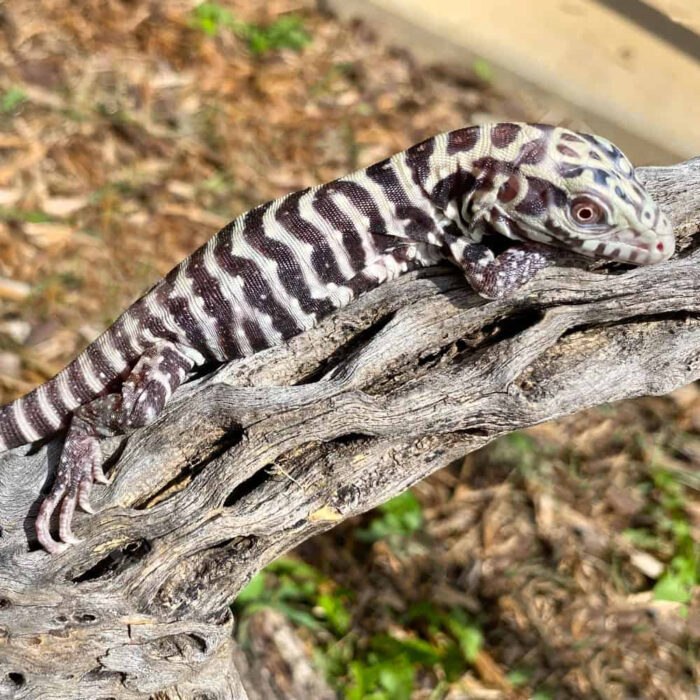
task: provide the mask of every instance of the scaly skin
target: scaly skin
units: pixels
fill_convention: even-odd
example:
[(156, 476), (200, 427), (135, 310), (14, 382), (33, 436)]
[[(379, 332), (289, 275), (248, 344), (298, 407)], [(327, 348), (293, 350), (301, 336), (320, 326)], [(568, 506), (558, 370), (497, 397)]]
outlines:
[[(193, 368), (206, 362), (225, 362), (285, 342), (365, 291), (408, 270), (447, 259), (461, 268), (472, 288), (487, 298), (507, 297), (544, 267), (557, 262), (563, 250), (637, 265), (659, 263), (674, 254), (674, 240), (670, 224), (636, 178), (629, 160), (606, 139), (546, 125), (502, 123), (462, 129), (426, 140), (386, 160), (325, 185), (298, 192), (256, 208), (236, 219), (162, 279), (54, 379), (0, 410), (0, 451), (69, 429), (53, 487), (42, 504), (35, 524), (39, 542), (52, 553), (75, 541), (70, 524), (77, 504), (90, 513), (89, 495), (94, 481), (105, 482), (98, 438), (132, 431), (153, 421)], [(491, 248), (498, 236), (518, 242), (496, 258)], [(49, 532), (50, 517), (60, 505), (59, 542)]]

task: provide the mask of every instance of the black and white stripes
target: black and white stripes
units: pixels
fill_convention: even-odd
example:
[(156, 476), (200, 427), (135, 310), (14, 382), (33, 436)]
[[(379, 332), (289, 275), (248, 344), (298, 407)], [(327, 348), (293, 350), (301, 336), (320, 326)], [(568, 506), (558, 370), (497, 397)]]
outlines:
[[(246, 356), (284, 342), (351, 301), (357, 295), (416, 266), (430, 265), (445, 257), (459, 266), (474, 289), (488, 297), (508, 295), (556, 258), (556, 246), (636, 264), (659, 262), (674, 252), (670, 225), (636, 180), (630, 162), (607, 140), (541, 124), (501, 123), (457, 130), (428, 139), (390, 158), (324, 185), (302, 190), (255, 208), (235, 220), (156, 284), (58, 376), (22, 398), (0, 409), (0, 451), (50, 435), (59, 428), (69, 428), (54, 487), (42, 506), (37, 521), (38, 540), (51, 552), (62, 548), (49, 534), (48, 523), (54, 509), (61, 504), (59, 535), (64, 544), (74, 540), (69, 526), (76, 503), (88, 511), (91, 483), (103, 479), (98, 439), (152, 422), (193, 366)], [(525, 243), (495, 258), (489, 244), (497, 234)]]
[(349, 303), (357, 294), (405, 270), (416, 254), (406, 256), (406, 245), (396, 247), (396, 240), (419, 242), (430, 232), (438, 233), (428, 200), (416, 200), (415, 187), (405, 173), (413, 171), (399, 155), (329, 184), (297, 192), (258, 207), (239, 217), (174, 269), (124, 314), (114, 326), (54, 379), (21, 399), (0, 409), (0, 450), (33, 441), (64, 427), (72, 411), (106, 392), (108, 385), (129, 370), (145, 350), (162, 339), (184, 347), (196, 364), (245, 356), (281, 343), (310, 327), (332, 311)]
[(124, 320), (116, 323), (55, 377), (20, 399), (0, 408), (0, 451), (40, 439), (66, 426), (71, 413), (78, 407), (98, 396), (109, 388), (110, 384), (119, 380), (138, 357), (142, 349), (124, 328)]

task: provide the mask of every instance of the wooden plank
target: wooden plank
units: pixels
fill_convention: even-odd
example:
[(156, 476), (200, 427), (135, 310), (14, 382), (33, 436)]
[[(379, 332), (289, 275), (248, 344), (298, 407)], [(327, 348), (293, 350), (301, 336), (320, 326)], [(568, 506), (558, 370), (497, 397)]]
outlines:
[[(643, 0), (648, 4), (667, 15), (672, 20), (699, 34), (700, 34), (700, 2), (697, 0)], [(700, 36), (698, 40), (700, 43)]]
[[(443, 43), (463, 48), (462, 61), (473, 55), (482, 56), (497, 68), (496, 76), (515, 76), (516, 80), (504, 83), (513, 89), (529, 83), (561, 97), (582, 112), (614, 125), (615, 129), (604, 132), (626, 149), (626, 138), (618, 138), (618, 132), (655, 144), (657, 150), (637, 149), (637, 153), (650, 154), (658, 162), (669, 162), (662, 152), (678, 157), (687, 157), (700, 153), (700, 100), (696, 99), (700, 85), (700, 65), (686, 54), (612, 10), (591, 0), (539, 0), (535, 3), (492, 0), (486, 1), (444, 0), (440, 3), (426, 3), (422, 0), (325, 0), (328, 4), (342, 15), (371, 13), (378, 9), (387, 16), (397, 18), (399, 25), (409, 25), (424, 36), (430, 34), (439, 54)], [(390, 19), (382, 28), (382, 38), (393, 33), (396, 41), (396, 29)], [(413, 49), (415, 40), (412, 35), (404, 44)], [(598, 130), (596, 120), (588, 119), (592, 126)]]

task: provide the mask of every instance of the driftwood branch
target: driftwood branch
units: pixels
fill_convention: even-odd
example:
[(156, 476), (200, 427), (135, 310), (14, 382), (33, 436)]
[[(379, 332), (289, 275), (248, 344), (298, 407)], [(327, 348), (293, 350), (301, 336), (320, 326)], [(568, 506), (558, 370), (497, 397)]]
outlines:
[(677, 258), (658, 266), (635, 270), (559, 268), (546, 271), (512, 300), (487, 302), (471, 292), (456, 269), (436, 268), (411, 274), (370, 293), (290, 344), (228, 365), (185, 386), (155, 424), (130, 436), (104, 442), (113, 483), (94, 489), (95, 516), (78, 515), (75, 530), (84, 542), (55, 557), (38, 550), (32, 532), (40, 491), (50, 484), (62, 441), (15, 450), (0, 457), (0, 698), (132, 698), (245, 697), (228, 605), (258, 569), (302, 541), (392, 497), (425, 476), (503, 434), (605, 402), (647, 394), (663, 394), (700, 377), (700, 251), (691, 236), (700, 228), (700, 158), (675, 167), (643, 169), (640, 175), (673, 217), (680, 244)]

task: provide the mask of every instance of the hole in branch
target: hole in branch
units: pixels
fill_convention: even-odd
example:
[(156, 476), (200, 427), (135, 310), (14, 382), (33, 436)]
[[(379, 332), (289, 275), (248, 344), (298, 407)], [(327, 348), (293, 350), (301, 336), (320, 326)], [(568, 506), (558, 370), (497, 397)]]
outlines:
[(200, 459), (195, 459), (192, 463), (184, 465), (181, 471), (145, 501), (134, 505), (134, 510), (144, 510), (163, 501), (184, 489), (204, 468), (223, 454), (237, 445), (243, 437), (243, 430), (238, 426), (234, 426), (223, 436), (213, 444), (206, 455)]
[(395, 312), (391, 312), (386, 315), (381, 317), (369, 326), (352, 337), (345, 343), (340, 346), (312, 372), (297, 383), (299, 385), (310, 384), (317, 381), (337, 366), (342, 361), (346, 359), (354, 352), (365, 345), (387, 325), (395, 317)]
[(77, 614), (73, 616), (74, 621), (78, 623), (87, 624), (97, 621), (97, 617), (90, 613), (80, 613), (82, 614)]
[(74, 583), (78, 583), (111, 577), (131, 566), (139, 562), (151, 549), (150, 543), (144, 539), (129, 542), (129, 543), (112, 551), (92, 567), (81, 574), (75, 576), (71, 579)]
[(206, 652), (208, 647), (206, 639), (200, 635), (193, 634), (188, 635), (194, 644), (202, 654)]
[(224, 507), (229, 507), (235, 504), (263, 485), (269, 478), (268, 470), (271, 465), (267, 465), (259, 470), (246, 480), (237, 485), (229, 494), (224, 503)]
[(491, 324), (484, 326), (483, 331), (484, 340), (482, 346), (491, 346), (509, 339), (513, 338), (518, 335), (541, 322), (544, 316), (542, 311), (535, 309), (524, 309), (523, 311), (499, 320)]
[(12, 684), (17, 688), (22, 688), (25, 684), (25, 677), (22, 673), (16, 672), (11, 672), (7, 674), (7, 677)]
[(348, 433), (337, 437), (328, 442), (330, 442), (341, 445), (347, 445), (372, 439), (373, 436), (365, 434), (359, 433)]

